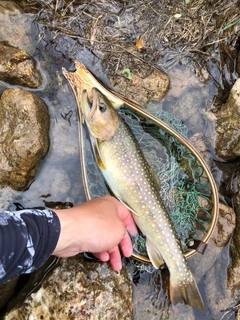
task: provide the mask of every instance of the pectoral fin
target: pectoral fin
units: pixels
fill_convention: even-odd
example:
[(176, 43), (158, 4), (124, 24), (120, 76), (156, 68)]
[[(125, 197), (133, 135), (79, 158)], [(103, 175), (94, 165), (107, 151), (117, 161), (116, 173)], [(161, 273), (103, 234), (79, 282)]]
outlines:
[(101, 169), (106, 170), (106, 167), (103, 161), (102, 160), (100, 153), (97, 139), (93, 138), (91, 138), (92, 148), (93, 146), (93, 151), (96, 161), (98, 165)]
[(124, 202), (121, 198), (117, 197), (120, 202), (130, 211), (134, 214), (138, 216), (138, 214), (129, 206)]
[(157, 251), (155, 247), (151, 241), (147, 238), (146, 243), (147, 252), (150, 260), (153, 265), (156, 269), (159, 269), (164, 263), (163, 259), (159, 251)]

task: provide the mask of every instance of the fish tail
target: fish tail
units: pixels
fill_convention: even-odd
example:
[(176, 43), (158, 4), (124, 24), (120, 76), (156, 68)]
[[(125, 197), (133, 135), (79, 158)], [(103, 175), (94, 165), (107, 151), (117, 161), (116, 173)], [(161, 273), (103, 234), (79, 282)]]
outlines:
[(199, 309), (204, 310), (204, 304), (200, 293), (197, 285), (194, 278), (192, 276), (189, 282), (187, 283), (182, 283), (182, 284), (171, 279), (172, 277), (170, 279), (170, 298), (173, 305), (175, 305), (179, 303), (184, 303), (189, 305), (189, 306), (201, 308)]

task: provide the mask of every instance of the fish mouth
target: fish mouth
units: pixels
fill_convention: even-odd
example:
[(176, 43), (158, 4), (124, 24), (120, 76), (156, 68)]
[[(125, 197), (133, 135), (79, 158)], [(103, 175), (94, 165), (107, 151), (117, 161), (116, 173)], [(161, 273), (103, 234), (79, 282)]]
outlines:
[(97, 103), (94, 103), (94, 98), (92, 98), (93, 101), (91, 102), (89, 98), (88, 93), (86, 89), (85, 88), (82, 92), (81, 99), (81, 106), (83, 114), (85, 119), (89, 122), (91, 121), (95, 113), (97, 107)]

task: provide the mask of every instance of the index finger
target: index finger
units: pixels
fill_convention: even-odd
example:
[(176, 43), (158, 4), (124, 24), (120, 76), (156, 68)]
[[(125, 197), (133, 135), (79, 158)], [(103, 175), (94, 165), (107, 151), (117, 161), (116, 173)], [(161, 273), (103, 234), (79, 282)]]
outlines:
[(131, 212), (129, 210), (124, 203), (120, 202), (120, 205), (121, 207), (119, 211), (119, 217), (123, 222), (126, 227), (127, 231), (133, 236), (136, 236), (138, 233), (138, 231), (135, 223)]

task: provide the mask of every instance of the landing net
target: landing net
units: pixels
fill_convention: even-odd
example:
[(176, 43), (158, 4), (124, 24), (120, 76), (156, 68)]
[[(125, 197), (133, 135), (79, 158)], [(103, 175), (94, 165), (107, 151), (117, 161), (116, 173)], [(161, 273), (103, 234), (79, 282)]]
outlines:
[[(143, 152), (145, 157), (152, 169), (158, 176), (161, 184), (160, 195), (171, 218), (181, 242), (185, 244), (183, 248), (184, 253), (188, 251), (188, 246), (197, 240), (201, 240), (212, 220), (211, 211), (213, 205), (210, 185), (206, 174), (194, 155), (181, 143), (174, 137), (148, 119), (143, 117), (126, 107), (122, 107), (119, 111), (120, 114), (130, 127), (138, 142)], [(99, 170), (94, 158), (88, 138), (88, 134), (85, 131), (85, 150), (84, 148), (86, 163), (87, 179), (91, 198), (96, 198), (110, 193)], [(169, 125), (183, 137), (187, 138), (188, 130), (181, 120), (177, 119), (170, 113), (160, 110), (161, 111), (151, 113)], [(135, 252), (146, 256), (145, 239), (141, 234), (133, 240)]]

